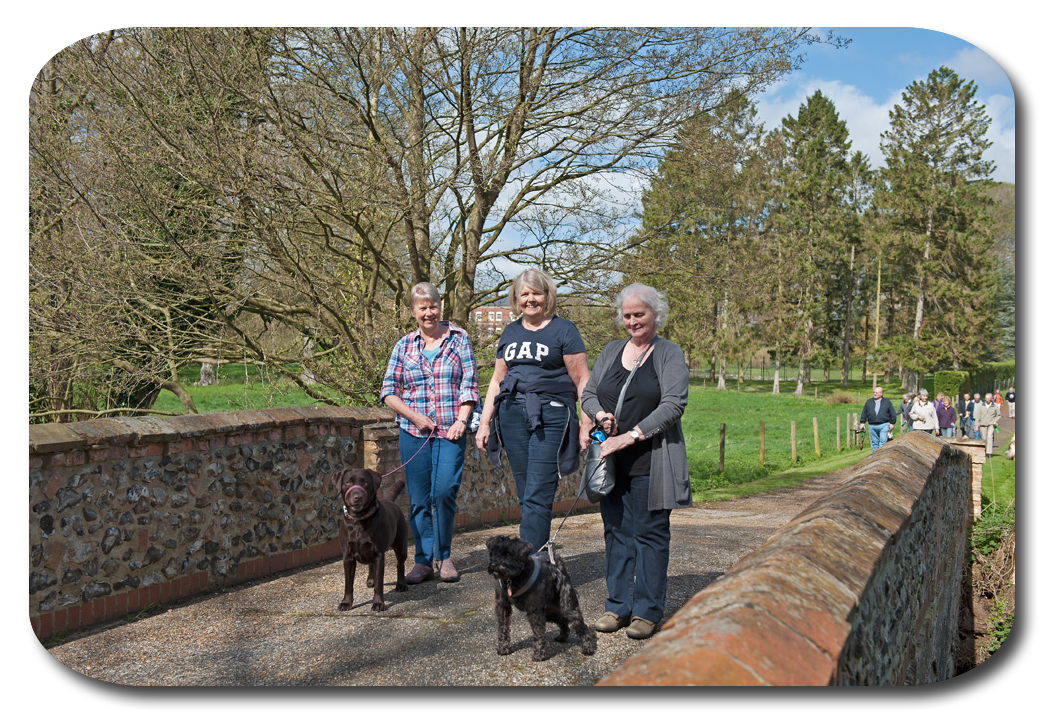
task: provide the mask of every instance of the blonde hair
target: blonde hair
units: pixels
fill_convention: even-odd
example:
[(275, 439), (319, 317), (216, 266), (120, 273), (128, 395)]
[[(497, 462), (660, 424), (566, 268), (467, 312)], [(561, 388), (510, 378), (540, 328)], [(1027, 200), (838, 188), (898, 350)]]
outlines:
[(508, 293), (509, 306), (512, 312), (518, 314), (522, 313), (519, 303), (519, 295), (524, 288), (528, 287), (536, 290), (547, 297), (547, 302), (545, 314), (548, 318), (555, 314), (556, 298), (556, 286), (544, 272), (538, 269), (525, 269), (513, 282)]

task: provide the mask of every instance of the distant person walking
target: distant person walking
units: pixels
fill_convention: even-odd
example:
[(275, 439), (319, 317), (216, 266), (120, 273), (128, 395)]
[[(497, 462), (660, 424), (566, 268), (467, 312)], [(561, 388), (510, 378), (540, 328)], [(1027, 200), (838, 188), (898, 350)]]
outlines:
[(901, 413), (902, 417), (902, 426), (908, 433), (911, 429), (911, 422), (910, 413), (912, 405), (912, 401), (913, 395), (910, 393), (905, 393), (902, 397)]
[(976, 419), (977, 430), (981, 433), (986, 442), (986, 455), (990, 457), (993, 453), (994, 439), (996, 427), (1000, 417), (1000, 409), (996, 402), (989, 399), (994, 396), (988, 395), (988, 399), (986, 403), (978, 412)]
[(870, 426), (870, 443), (872, 452), (888, 442), (888, 434), (897, 418), (896, 412), (891, 402), (884, 397), (884, 390), (880, 385), (873, 389), (873, 397), (867, 400), (860, 417), (860, 429), (864, 430), (865, 424)]
[(941, 437), (950, 438), (954, 436), (955, 423), (957, 419), (957, 414), (955, 410), (951, 405), (950, 398), (945, 396), (942, 400), (940, 407), (936, 409), (938, 422)]
[(910, 418), (912, 422), (912, 430), (918, 430), (932, 434), (938, 431), (939, 427), (936, 411), (929, 399), (928, 390), (922, 389), (919, 394), (918, 399), (914, 401), (910, 410)]
[(1015, 406), (1016, 398), (1014, 388), (1010, 387), (1005, 397), (1005, 401), (1007, 402), (1008, 406), (1008, 418), (1015, 418)]
[(980, 435), (980, 425), (977, 419), (986, 404), (981, 397), (979, 393), (972, 393), (972, 407), (969, 408), (969, 417), (972, 422), (972, 434), (973, 440), (983, 440), (983, 436)]
[(971, 399), (970, 394), (966, 393), (959, 400), (957, 408), (962, 437), (971, 437), (971, 418), (967, 415), (967, 411), (971, 406)]

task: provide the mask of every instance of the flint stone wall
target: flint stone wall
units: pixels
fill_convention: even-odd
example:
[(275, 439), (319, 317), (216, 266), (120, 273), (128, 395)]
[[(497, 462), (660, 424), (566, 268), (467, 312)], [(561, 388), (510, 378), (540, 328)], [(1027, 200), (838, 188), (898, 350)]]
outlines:
[[(397, 428), (388, 409), (313, 406), (170, 417), (112, 418), (66, 424), (31, 425), (29, 429), (29, 596), (31, 625), (41, 638), (136, 612), (150, 606), (300, 566), (341, 557), (337, 538), (341, 504), (330, 483), (333, 475), (344, 468), (367, 467), (386, 473), (400, 465)], [(520, 517), (510, 468), (493, 468), (469, 438), (456, 520), (457, 526), (477, 526)], [(578, 474), (562, 479), (554, 511), (568, 510), (577, 491)], [(409, 497), (404, 490), (397, 502), (406, 514)], [(400, 471), (384, 479), (386, 487), (403, 476)]]
[(958, 650), (968, 648), (959, 637), (959, 612), (970, 597), (964, 576), (967, 559), (971, 472), (970, 456), (940, 439), (916, 431), (891, 442), (862, 461), (847, 478), (692, 599), (668, 621), (647, 647), (610, 674), (600, 685), (889, 685), (933, 683), (955, 675)]

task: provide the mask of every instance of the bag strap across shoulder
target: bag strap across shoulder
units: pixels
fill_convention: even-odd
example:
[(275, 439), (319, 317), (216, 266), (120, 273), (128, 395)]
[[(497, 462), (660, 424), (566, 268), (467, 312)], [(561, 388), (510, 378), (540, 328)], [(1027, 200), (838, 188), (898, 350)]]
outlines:
[(625, 382), (621, 389), (614, 415), (619, 415), (623, 404), (625, 393), (638, 368), (642, 363), (645, 356), (651, 349), (659, 337), (658, 335), (643, 352), (636, 361)]

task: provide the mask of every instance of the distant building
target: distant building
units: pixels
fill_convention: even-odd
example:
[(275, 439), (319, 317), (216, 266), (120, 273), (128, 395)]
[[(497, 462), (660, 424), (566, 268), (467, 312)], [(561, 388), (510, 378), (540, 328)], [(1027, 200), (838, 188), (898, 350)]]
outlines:
[(517, 316), (511, 312), (509, 306), (483, 306), (485, 307), (473, 309), (471, 317), (476, 326), (482, 334), (487, 336), (499, 334), (507, 324), (515, 320)]

